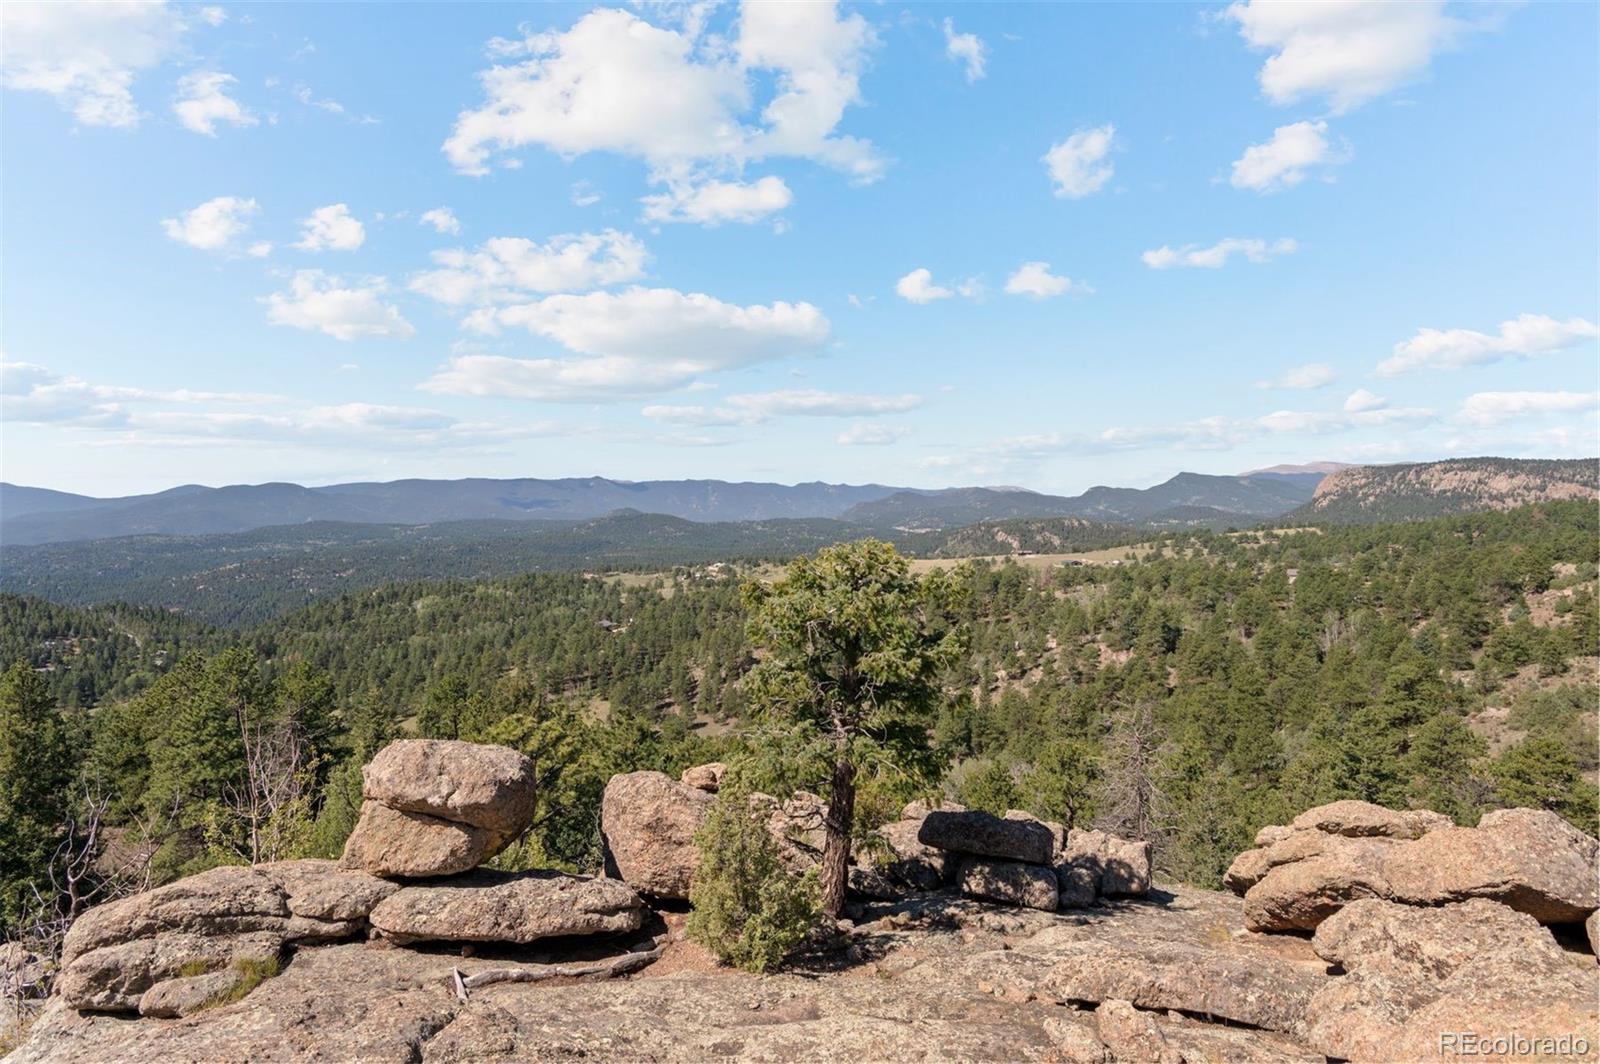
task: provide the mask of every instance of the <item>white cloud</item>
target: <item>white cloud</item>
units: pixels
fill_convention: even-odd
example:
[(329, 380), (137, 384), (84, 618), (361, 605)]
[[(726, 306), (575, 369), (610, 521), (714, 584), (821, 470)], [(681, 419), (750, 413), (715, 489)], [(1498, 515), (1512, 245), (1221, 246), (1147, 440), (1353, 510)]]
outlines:
[(1335, 378), (1335, 373), (1331, 366), (1323, 363), (1309, 363), (1289, 369), (1275, 378), (1257, 381), (1257, 387), (1265, 389), (1300, 390), (1312, 390), (1324, 387), (1332, 383)]
[(494, 355), (460, 355), (421, 386), (426, 390), (450, 394), (515, 397), (556, 401), (593, 401), (654, 394), (691, 385), (705, 373), (816, 352), (828, 339), (829, 323), (819, 309), (807, 303), (738, 306), (703, 294), (636, 287), (615, 293), (559, 294), (531, 303), (480, 310), (469, 319), (469, 325), (491, 334), (505, 327), (520, 327), (563, 345), (580, 357), (523, 359)]
[(925, 268), (918, 268), (900, 278), (895, 287), (897, 294), (908, 301), (918, 304), (924, 304), (934, 301), (951, 297), (955, 294), (952, 289), (933, 283), (931, 271)]
[(1337, 2), (1276, 2), (1272, 0), (1251, 0), (1229, 6), (1224, 16), (1236, 22), (1244, 39), (1255, 49), (1274, 52), (1260, 70), (1259, 81), (1265, 96), (1276, 104), (1289, 104), (1308, 96), (1325, 96), (1335, 113), (1344, 112), (1407, 83), (1425, 71), (1435, 53), (1456, 41), (1465, 24), (1445, 14), (1443, 0), (1341, 0)]
[(246, 393), (222, 393), (181, 390), (164, 392), (150, 389), (96, 385), (77, 377), (63, 376), (40, 365), (17, 361), (0, 361), (0, 418), (15, 423), (52, 423), (99, 427), (114, 427), (127, 423), (129, 403), (167, 403), (172, 404), (265, 402), (275, 397)]
[(925, 268), (918, 268), (900, 278), (895, 285), (895, 292), (907, 301), (918, 304), (924, 304), (958, 295), (968, 298), (977, 298), (983, 294), (983, 284), (975, 277), (950, 286), (935, 283), (929, 270)]
[(835, 443), (848, 446), (880, 446), (892, 444), (905, 436), (908, 431), (905, 427), (884, 425), (863, 422), (852, 425), (837, 435)]
[(202, 22), (214, 28), (222, 25), (227, 19), (227, 12), (221, 6), (205, 6), (198, 9), (197, 16)]
[(987, 49), (982, 40), (973, 33), (957, 33), (954, 28), (953, 19), (946, 17), (943, 24), (947, 58), (964, 65), (966, 81), (973, 83), (985, 76), (986, 55)]
[(241, 128), (258, 125), (257, 118), (244, 109), (240, 103), (227, 95), (228, 88), (238, 80), (231, 75), (214, 71), (197, 71), (184, 75), (178, 82), (178, 96), (173, 105), (174, 113), (183, 127), (198, 134), (215, 137), (217, 123), (227, 123)]
[(1365, 389), (1357, 389), (1348, 396), (1343, 405), (1343, 409), (1349, 413), (1363, 413), (1381, 409), (1387, 406), (1387, 400)]
[(690, 222), (713, 227), (724, 222), (754, 223), (789, 206), (793, 198), (790, 189), (780, 177), (766, 175), (753, 183), (711, 180), (696, 184), (674, 182), (666, 193), (643, 197), (644, 219), (656, 222)]
[(919, 395), (867, 395), (838, 393), (815, 390), (781, 390), (772, 392), (729, 395), (717, 407), (656, 405), (645, 407), (642, 412), (653, 419), (698, 426), (758, 424), (782, 416), (844, 417), (864, 417), (906, 412), (922, 405), (925, 399)]
[(1051, 274), (1049, 263), (1041, 261), (1023, 262), (1007, 279), (1004, 290), (1007, 294), (1028, 296), (1038, 299), (1050, 298), (1074, 290), (1084, 291), (1085, 286), (1073, 282), (1070, 278)]
[(1396, 344), (1392, 355), (1376, 368), (1380, 375), (1393, 376), (1421, 369), (1454, 369), (1497, 362), (1507, 357), (1532, 357), (1573, 347), (1600, 334), (1595, 324), (1583, 318), (1572, 318), (1563, 322), (1545, 315), (1523, 314), (1515, 319), (1502, 322), (1494, 335), (1467, 329), (1421, 329), (1409, 340)]
[(171, 239), (198, 249), (214, 251), (226, 250), (249, 229), (249, 218), (259, 211), (257, 200), (231, 196), (223, 196), (211, 199), (174, 218), (164, 219), (161, 224), (167, 236)]
[(1167, 246), (1144, 252), (1141, 257), (1146, 265), (1154, 269), (1167, 269), (1180, 267), (1219, 268), (1225, 265), (1233, 255), (1242, 254), (1249, 262), (1262, 263), (1274, 257), (1295, 252), (1299, 247), (1295, 240), (1286, 238), (1271, 242), (1260, 239), (1226, 238), (1208, 247), (1190, 244), (1175, 249)]
[(0, 5), (0, 81), (6, 88), (47, 93), (85, 126), (134, 127), (142, 117), (130, 90), (139, 73), (154, 68), (178, 51), (186, 26), (179, 10), (164, 3), (81, 2), (77, 3), (12, 3)]
[(288, 293), (275, 293), (264, 298), (269, 323), (322, 332), (344, 342), (366, 337), (410, 338), (416, 332), (394, 305), (382, 302), (387, 286), (380, 277), (348, 285), (339, 278), (317, 270), (299, 270), (293, 275)]
[(580, 207), (591, 206), (600, 202), (603, 198), (602, 194), (594, 188), (592, 184), (584, 179), (572, 184), (570, 199), (573, 204)]
[(1482, 427), (1497, 426), (1512, 419), (1554, 414), (1587, 412), (1600, 407), (1600, 392), (1544, 391), (1518, 391), (1514, 392), (1483, 392), (1468, 396), (1462, 403), (1457, 415), (1459, 420), (1471, 425)]
[[(867, 182), (880, 176), (885, 163), (868, 141), (834, 133), (847, 107), (860, 101), (859, 76), (874, 38), (868, 23), (859, 15), (841, 17), (834, 3), (746, 3), (741, 6), (736, 35), (731, 41), (698, 38), (700, 19), (686, 20), (683, 31), (653, 25), (623, 10), (599, 9), (582, 16), (569, 30), (532, 34), (519, 41), (491, 41), (491, 52), (501, 58), (528, 58), (520, 63), (493, 66), (479, 75), (486, 99), (481, 107), (461, 113), (443, 151), (462, 172), (482, 174), (495, 154), (538, 144), (565, 156), (606, 150), (645, 159), (656, 175), (681, 179), (698, 166), (735, 171), (748, 161), (777, 156), (808, 158)], [(755, 87), (769, 85), (772, 91), (755, 122), (748, 121), (756, 105)]]
[(487, 240), (476, 250), (455, 249), (433, 252), (432, 259), (441, 268), (416, 275), (410, 285), (411, 290), (451, 305), (483, 304), (512, 301), (533, 294), (592, 288), (635, 280), (643, 276), (648, 254), (643, 243), (630, 234), (608, 229), (603, 232), (559, 235), (542, 244), (523, 238), (504, 237)]
[(459, 234), (461, 230), (461, 224), (450, 208), (446, 207), (438, 207), (425, 212), (418, 218), (419, 224), (429, 225), (438, 233), (449, 235)]
[(1325, 121), (1303, 121), (1276, 128), (1270, 141), (1247, 147), (1242, 157), (1233, 163), (1230, 181), (1233, 187), (1265, 193), (1278, 191), (1301, 183), (1310, 168), (1348, 162), (1349, 150), (1332, 148), (1327, 138), (1328, 127)]
[(1051, 147), (1043, 158), (1049, 175), (1055, 186), (1055, 196), (1063, 198), (1081, 198), (1097, 192), (1107, 184), (1114, 174), (1114, 165), (1106, 160), (1115, 135), (1115, 126), (1109, 123), (1103, 126), (1076, 131), (1064, 141)]
[(365, 232), (363, 224), (351, 215), (346, 204), (338, 203), (317, 208), (306, 218), (302, 220), (302, 238), (293, 245), (302, 250), (313, 252), (328, 250), (356, 250), (365, 242)]

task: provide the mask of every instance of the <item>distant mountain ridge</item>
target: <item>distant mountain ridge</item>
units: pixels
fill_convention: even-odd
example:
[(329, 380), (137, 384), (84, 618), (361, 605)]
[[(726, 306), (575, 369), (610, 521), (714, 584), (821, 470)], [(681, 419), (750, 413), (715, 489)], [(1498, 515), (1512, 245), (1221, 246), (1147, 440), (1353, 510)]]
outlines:
[(1600, 458), (1559, 460), (1482, 457), (1444, 460), (1440, 462), (1351, 467), (1330, 474), (1319, 484), (1311, 500), (1285, 516), (1286, 520), (1338, 523), (1372, 523), (1415, 520), (1493, 510), (1504, 510), (1537, 502), (1567, 499), (1600, 499)]
[(106, 499), (7, 484), (0, 485), (0, 543), (16, 546), (134, 535), (211, 535), (314, 522), (409, 525), (476, 520), (583, 521), (628, 509), (700, 522), (741, 522), (786, 519), (835, 519), (875, 528), (952, 528), (981, 522), (1022, 518), (1076, 516), (1107, 523), (1148, 523), (1155, 527), (1239, 523), (1273, 516), (1309, 500), (1317, 475), (1238, 477), (1184, 473), (1149, 489), (1096, 487), (1078, 497), (1051, 496), (1012, 486), (911, 489), (874, 484), (852, 485), (815, 482), (792, 485), (704, 480), (627, 482), (607, 478), (407, 480), (306, 487), (286, 482), (209, 488), (190, 484), (154, 494)]

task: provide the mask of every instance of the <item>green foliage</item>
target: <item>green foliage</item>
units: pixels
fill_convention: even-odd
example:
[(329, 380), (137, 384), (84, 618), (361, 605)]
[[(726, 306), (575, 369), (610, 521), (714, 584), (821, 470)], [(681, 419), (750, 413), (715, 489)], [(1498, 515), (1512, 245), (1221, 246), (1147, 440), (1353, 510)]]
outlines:
[(24, 661), (17, 662), (0, 675), (0, 935), (25, 917), (31, 907), (35, 889), (48, 894), (47, 868), (60, 842), (69, 807), (68, 789), (72, 773), (68, 737), (43, 678)]
[(1101, 776), (1097, 750), (1085, 740), (1061, 739), (1044, 746), (1023, 780), (1024, 805), (1029, 811), (1046, 820), (1058, 821), (1068, 828), (1087, 826), (1095, 817)]
[(1499, 799), (1505, 805), (1547, 809), (1560, 814), (1582, 830), (1591, 834), (1596, 833), (1596, 818), (1600, 815), (1595, 786), (1581, 777), (1575, 758), (1559, 740), (1548, 737), (1528, 738), (1508, 749), (1492, 768)]
[(807, 935), (818, 921), (819, 905), (816, 870), (809, 870), (802, 876), (791, 876), (782, 866), (776, 844), (761, 821), (751, 813), (747, 790), (736, 787), (723, 789), (712, 804), (696, 837), (700, 859), (691, 889), (692, 910), (685, 925), (688, 935), (727, 963), (758, 974), (774, 969)]
[(957, 787), (956, 795), (959, 802), (971, 808), (999, 815), (1019, 805), (1019, 792), (1010, 766), (997, 760), (988, 760), (972, 765)]
[(220, 1007), (240, 1001), (265, 981), (280, 974), (282, 965), (277, 957), (263, 959), (247, 958), (236, 958), (229, 967), (236, 975), (236, 979), (230, 987), (213, 996), (200, 1006), (200, 1010)]
[(920, 578), (912, 576), (908, 562), (888, 543), (869, 539), (831, 547), (791, 562), (783, 576), (771, 584), (749, 583), (743, 587), (751, 641), (768, 653), (745, 680), (751, 703), (775, 719), (792, 724), (802, 746), (828, 745), (832, 764), (821, 881), (824, 911), (835, 917), (842, 908), (854, 817), (855, 780), (862, 764), (918, 763), (926, 756), (928, 727), (942, 692), (942, 674), (957, 662), (963, 639), (952, 615), (963, 593), (958, 577), (941, 569)]

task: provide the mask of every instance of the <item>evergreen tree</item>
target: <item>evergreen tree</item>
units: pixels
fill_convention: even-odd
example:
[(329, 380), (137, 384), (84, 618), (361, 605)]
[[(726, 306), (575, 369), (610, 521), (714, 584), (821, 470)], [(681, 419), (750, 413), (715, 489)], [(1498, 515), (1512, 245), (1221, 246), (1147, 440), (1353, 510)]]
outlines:
[(66, 830), (69, 785), (72, 773), (72, 756), (64, 727), (43, 678), (24, 661), (18, 661), (0, 676), (0, 937), (30, 911), (35, 887), (48, 894), (48, 866)]

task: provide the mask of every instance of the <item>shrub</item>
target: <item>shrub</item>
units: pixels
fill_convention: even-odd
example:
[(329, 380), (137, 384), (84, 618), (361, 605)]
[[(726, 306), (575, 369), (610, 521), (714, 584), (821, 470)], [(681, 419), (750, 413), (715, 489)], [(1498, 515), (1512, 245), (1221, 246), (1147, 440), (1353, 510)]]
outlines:
[(709, 810), (696, 839), (701, 856), (689, 897), (693, 908), (685, 927), (690, 938), (709, 949), (723, 961), (757, 974), (775, 968), (806, 936), (818, 920), (819, 905), (816, 870), (799, 877), (790, 875), (781, 864), (777, 847), (764, 825), (751, 814), (747, 793), (737, 788), (723, 790)]

